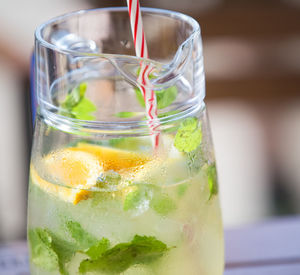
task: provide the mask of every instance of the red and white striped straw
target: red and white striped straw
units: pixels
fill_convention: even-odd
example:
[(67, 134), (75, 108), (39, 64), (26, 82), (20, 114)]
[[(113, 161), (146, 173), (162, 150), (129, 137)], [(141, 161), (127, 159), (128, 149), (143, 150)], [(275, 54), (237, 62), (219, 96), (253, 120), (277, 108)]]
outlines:
[[(159, 129), (159, 124), (157, 118), (157, 107), (156, 96), (153, 90), (145, 87), (150, 85), (149, 76), (153, 68), (149, 65), (145, 65), (143, 61), (141, 64), (141, 69), (138, 78), (138, 82), (144, 84), (139, 87), (143, 95), (145, 103), (147, 114), (148, 120), (148, 124), (151, 131), (151, 135), (153, 136), (153, 143), (155, 148), (157, 148), (159, 144), (160, 133), (158, 127)], [(143, 25), (140, 9), (139, 0), (127, 0), (127, 2), (131, 24), (131, 28), (135, 46), (136, 56), (142, 58), (148, 58), (148, 52), (144, 30)]]

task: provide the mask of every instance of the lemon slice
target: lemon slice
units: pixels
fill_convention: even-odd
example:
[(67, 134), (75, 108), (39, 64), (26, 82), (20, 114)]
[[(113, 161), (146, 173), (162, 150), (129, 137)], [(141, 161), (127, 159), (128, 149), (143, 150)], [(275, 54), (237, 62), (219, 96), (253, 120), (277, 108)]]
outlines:
[(138, 154), (134, 152), (119, 149), (115, 149), (86, 143), (77, 143), (77, 147), (73, 147), (69, 150), (78, 151), (82, 151), (87, 152), (93, 154), (97, 158), (104, 170), (113, 170), (119, 172), (125, 171), (127, 172), (132, 168), (136, 168), (140, 167), (150, 160), (149, 156), (142, 154)]
[(30, 176), (31, 176), (32, 183), (36, 184), (37, 185), (45, 191), (49, 193), (58, 197), (63, 200), (74, 204), (74, 205), (83, 200), (85, 200), (89, 198), (90, 192), (86, 190), (81, 190), (69, 188), (57, 185), (54, 184), (47, 181), (40, 177), (33, 166), (31, 166)]
[(57, 196), (63, 200), (75, 204), (86, 199), (91, 195), (91, 191), (86, 190), (96, 185), (95, 184), (98, 176), (105, 171), (112, 170), (124, 175), (127, 175), (135, 172), (135, 170), (140, 168), (151, 159), (143, 154), (138, 154), (133, 152), (83, 143), (79, 143), (76, 147), (72, 147), (53, 152), (43, 158), (41, 167), (44, 175), (49, 175), (53, 181), (62, 185), (54, 184), (46, 180), (38, 174), (33, 164), (31, 166), (31, 178), (33, 183), (36, 184), (45, 191)]
[(59, 197), (64, 200), (76, 204), (80, 201), (88, 198), (90, 193), (89, 191), (82, 189), (88, 189), (94, 185), (98, 176), (103, 170), (97, 158), (91, 154), (80, 151), (73, 151), (69, 149), (63, 149), (65, 150), (56, 151), (46, 156), (42, 162), (42, 166), (46, 175), (50, 175), (54, 181), (62, 185), (59, 185), (51, 183), (42, 178), (36, 171), (33, 165), (31, 165), (31, 176), (33, 183), (37, 184), (44, 190)]

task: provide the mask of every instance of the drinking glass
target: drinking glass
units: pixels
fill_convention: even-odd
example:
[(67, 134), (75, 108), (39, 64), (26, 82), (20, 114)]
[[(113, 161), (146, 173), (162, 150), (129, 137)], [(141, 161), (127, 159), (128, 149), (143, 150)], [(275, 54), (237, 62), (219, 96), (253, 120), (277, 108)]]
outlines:
[[(31, 274), (102, 274), (221, 275), (223, 271), (223, 233), (219, 202), (215, 160), (204, 99), (205, 91), (201, 37), (198, 23), (190, 17), (176, 12), (154, 9), (142, 9), (142, 15), (149, 54), (149, 59), (136, 58), (127, 8), (109, 8), (74, 12), (51, 20), (40, 26), (35, 33), (35, 86), (37, 106), (30, 170), (28, 213), (28, 238)], [(155, 93), (157, 102), (157, 118), (149, 121), (142, 92), (143, 87)], [(147, 83), (140, 80), (141, 66), (151, 66)], [(158, 137), (158, 146), (154, 141), (154, 136)]]

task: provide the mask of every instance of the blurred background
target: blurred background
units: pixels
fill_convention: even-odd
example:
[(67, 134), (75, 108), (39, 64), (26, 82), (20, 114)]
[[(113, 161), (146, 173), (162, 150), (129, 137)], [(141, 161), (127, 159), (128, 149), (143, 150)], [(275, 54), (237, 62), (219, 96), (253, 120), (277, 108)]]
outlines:
[[(300, 213), (300, 35), (300, 0), (144, 0), (140, 5), (170, 9), (186, 13), (197, 19), (202, 29), (207, 87), (206, 101), (209, 112), (219, 174), (219, 180), (224, 223), (226, 228), (252, 223), (275, 216)], [(30, 59), (33, 48), (34, 30), (38, 25), (54, 16), (74, 10), (97, 7), (126, 5), (126, 0), (27, 0), (25, 1), (2, 1), (0, 12), (0, 115), (1, 122), (0, 153), (0, 242), (15, 240), (25, 238), (28, 167), (32, 131), (30, 115)]]

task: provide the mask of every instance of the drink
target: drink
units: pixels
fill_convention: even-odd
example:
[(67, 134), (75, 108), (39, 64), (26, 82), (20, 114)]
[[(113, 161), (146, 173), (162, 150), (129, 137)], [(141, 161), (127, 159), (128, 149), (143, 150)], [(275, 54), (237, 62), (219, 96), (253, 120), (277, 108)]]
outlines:
[[(195, 22), (195, 31), (187, 35), (186, 41), (180, 46), (171, 65), (166, 66), (162, 63), (152, 61), (153, 73), (149, 78), (160, 81), (159, 85), (153, 84), (157, 99), (159, 126), (159, 146), (153, 146), (153, 127), (149, 127), (136, 77), (139, 73), (142, 60), (124, 55), (104, 55), (91, 53), (87, 49), (93, 40), (100, 42), (94, 37), (93, 24), (87, 19), (112, 18), (114, 22), (120, 20), (108, 34), (122, 36), (124, 31), (121, 27), (128, 21), (126, 10), (112, 10), (91, 11), (63, 17), (46, 24), (37, 31), (37, 81), (39, 105), (36, 121), (30, 168), (28, 215), (28, 239), (30, 254), (31, 274), (69, 274), (110, 274), (139, 275), (154, 274), (221, 275), (223, 271), (223, 236), (219, 205), (216, 169), (205, 106), (201, 73), (196, 75), (190, 70), (186, 70), (188, 64), (198, 65), (196, 41), (199, 34), (198, 26)], [(190, 19), (175, 15), (160, 11), (151, 10), (149, 20), (163, 20), (157, 29), (158, 33), (164, 24), (177, 35), (178, 21), (186, 20), (185, 24), (191, 24)], [(101, 37), (102, 41), (93, 48), (100, 50), (106, 48), (105, 44), (108, 40), (111, 48), (121, 52), (119, 41)], [(84, 45), (84, 50), (72, 51), (70, 31), (75, 32), (77, 46)], [(50, 38), (60, 39), (57, 30), (69, 44), (57, 48)], [(167, 40), (163, 45), (168, 44), (174, 42)], [(81, 28), (71, 28), (72, 24)], [(181, 43), (177, 36), (176, 43)]]
[[(215, 191), (211, 190), (209, 181), (215, 180), (214, 164), (209, 164), (205, 159), (203, 162), (189, 165), (190, 160), (182, 153), (178, 152), (174, 146), (174, 135), (163, 135), (164, 151), (155, 156), (142, 151), (143, 147), (152, 147), (150, 138), (133, 138), (108, 140), (107, 145), (97, 145), (80, 141), (73, 146), (49, 152), (40, 159), (32, 159), (29, 195), (29, 239), (31, 244), (32, 274), (46, 274), (46, 270), (54, 272), (48, 274), (77, 274), (80, 265), (82, 271), (91, 269), (96, 274), (162, 274), (191, 274), (216, 275), (221, 274), (223, 261), (222, 232), (219, 209), (218, 196)], [(149, 241), (149, 251), (141, 252), (130, 260), (123, 250), (116, 253), (115, 258), (107, 258), (103, 266), (97, 266), (96, 261), (91, 260), (88, 251), (95, 248), (104, 239), (109, 244), (106, 248), (108, 253), (121, 244), (131, 244), (136, 235)], [(36, 239), (39, 232), (51, 239), (49, 251), (57, 256), (49, 257), (40, 252), (35, 256), (34, 249), (44, 243)], [(134, 151), (120, 149), (123, 143), (127, 147), (141, 145)], [(61, 256), (59, 250), (68, 251), (66, 256)], [(139, 244), (131, 246), (133, 254)], [(155, 253), (154, 259), (145, 260), (152, 257), (147, 254)], [(41, 128), (48, 128), (40, 120)], [(118, 149), (111, 147), (115, 143)], [(61, 273), (58, 271), (61, 264)]]

